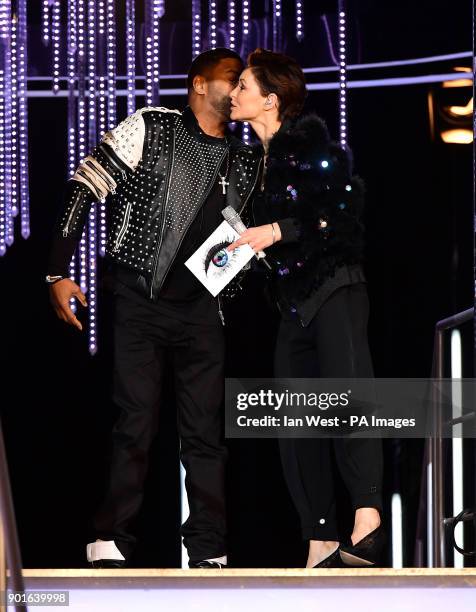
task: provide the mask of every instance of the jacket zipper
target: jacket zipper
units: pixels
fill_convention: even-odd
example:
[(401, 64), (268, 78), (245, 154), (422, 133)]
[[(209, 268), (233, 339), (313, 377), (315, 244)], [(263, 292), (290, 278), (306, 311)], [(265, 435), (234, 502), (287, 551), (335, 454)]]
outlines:
[(218, 313), (221, 320), (223, 326), (225, 325), (225, 321), (223, 313), (221, 306), (220, 297), (219, 293), (217, 296), (218, 302)]
[(101, 201), (103, 200), (100, 193), (97, 188), (88, 177), (87, 173), (80, 169), (76, 169), (76, 173), (85, 178), (90, 186), (90, 190), (95, 192), (94, 194), (96, 197), (95, 201)]
[(76, 200), (73, 205), (69, 214), (68, 219), (62, 233), (63, 233), (63, 237), (67, 237), (71, 221), (74, 213), (80, 201), (81, 197), (81, 193), (76, 196)]
[[(163, 278), (158, 290), (162, 287), (168, 273), (177, 255), (184, 238), (188, 229), (193, 222), (201, 208), (202, 204), (204, 203), (211, 191), (213, 187), (220, 168), (224, 158), (226, 154), (226, 149), (225, 149), (219, 162), (208, 190), (200, 202), (198, 206), (194, 216), (190, 220), (188, 226), (184, 230), (175, 252), (175, 255), (169, 263), (167, 270), (166, 270)], [(154, 267), (154, 273), (153, 278), (155, 277), (157, 261), (157, 258)], [(152, 288), (151, 290), (151, 299), (152, 297)], [(164, 219), (165, 217), (165, 209), (164, 211)], [(162, 233), (163, 231), (163, 225), (162, 227)], [(162, 243), (162, 236), (161, 241)], [(160, 250), (160, 243), (159, 248)]]
[(152, 277), (151, 282), (150, 299), (153, 299), (154, 281), (156, 273), (157, 265), (158, 261), (158, 257), (163, 239), (163, 232), (165, 223), (166, 213), (166, 208), (168, 203), (170, 186), (173, 169), (175, 148), (175, 127), (172, 133), (172, 158), (169, 164), (169, 174), (167, 188), (166, 197), (163, 209), (162, 218), (161, 232), (160, 233), (159, 244), (154, 255), (154, 264)]
[(124, 217), (123, 223), (117, 237), (113, 250), (113, 252), (117, 252), (120, 247), (129, 225), (131, 208), (132, 205), (130, 201), (127, 204), (126, 211)]
[(101, 147), (101, 151), (110, 161), (113, 166), (120, 171), (121, 175), (124, 180), (127, 178), (127, 172), (121, 168), (108, 152), (107, 152), (105, 148)]

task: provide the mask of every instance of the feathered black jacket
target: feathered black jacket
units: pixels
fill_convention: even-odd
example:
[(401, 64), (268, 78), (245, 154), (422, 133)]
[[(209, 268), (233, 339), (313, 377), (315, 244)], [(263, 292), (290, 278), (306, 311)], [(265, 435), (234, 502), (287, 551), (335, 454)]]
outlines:
[(361, 220), (363, 205), (363, 182), (356, 176), (351, 176), (350, 155), (331, 139), (326, 125), (317, 115), (311, 114), (292, 120), (286, 120), (270, 141), (263, 188), (253, 201), (253, 215), (256, 226), (277, 221), (280, 225), (282, 240), (266, 250), (273, 264), (272, 280), (281, 306), (300, 315), (303, 325), (307, 324), (309, 317), (315, 313), (315, 307), (332, 288), (365, 280), (360, 264), (363, 258), (363, 226)]

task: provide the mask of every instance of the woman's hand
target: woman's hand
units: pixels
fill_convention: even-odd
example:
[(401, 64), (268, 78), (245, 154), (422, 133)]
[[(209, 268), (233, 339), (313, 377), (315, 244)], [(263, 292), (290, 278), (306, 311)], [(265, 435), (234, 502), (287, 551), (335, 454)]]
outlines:
[[(226, 248), (230, 251), (242, 245), (247, 244), (256, 252), (263, 250), (281, 239), (281, 232), (278, 223), (274, 222), (275, 223), (249, 228), (238, 239)], [(273, 235), (273, 227), (274, 229), (274, 238)]]

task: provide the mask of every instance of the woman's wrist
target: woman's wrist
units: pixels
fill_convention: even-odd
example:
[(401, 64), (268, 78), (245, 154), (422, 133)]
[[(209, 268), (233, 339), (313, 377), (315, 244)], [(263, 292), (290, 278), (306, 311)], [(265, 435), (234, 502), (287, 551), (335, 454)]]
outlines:
[(273, 244), (278, 241), (281, 240), (281, 231), (278, 222), (274, 222), (270, 224), (272, 229), (272, 237), (273, 241), (272, 244)]

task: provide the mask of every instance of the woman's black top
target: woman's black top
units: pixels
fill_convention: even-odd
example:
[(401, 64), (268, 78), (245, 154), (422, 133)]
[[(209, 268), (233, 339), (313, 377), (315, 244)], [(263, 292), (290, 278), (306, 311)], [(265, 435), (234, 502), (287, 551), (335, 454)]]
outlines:
[(361, 219), (363, 208), (363, 182), (356, 176), (351, 175), (350, 153), (331, 140), (325, 123), (316, 115), (308, 115), (292, 120), (285, 120), (270, 142), (263, 191), (254, 198), (253, 205), (254, 222), (257, 226), (278, 220), (283, 239), (266, 250), (273, 266), (271, 281), (275, 296), (283, 316), (297, 318), (306, 327), (330, 294), (339, 287), (366, 280), (362, 270), (364, 229)]

